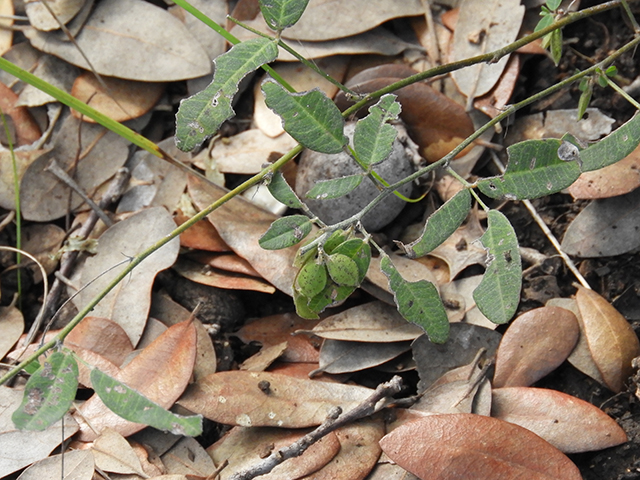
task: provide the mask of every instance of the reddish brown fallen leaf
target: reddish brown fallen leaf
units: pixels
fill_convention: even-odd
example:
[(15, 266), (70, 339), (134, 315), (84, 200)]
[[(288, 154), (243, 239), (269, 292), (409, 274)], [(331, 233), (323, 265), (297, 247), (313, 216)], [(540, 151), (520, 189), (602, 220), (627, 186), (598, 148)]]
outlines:
[(264, 347), (258, 352), (244, 361), (238, 368), (241, 370), (256, 372), (264, 371), (283, 354), (287, 347), (287, 341), (267, 347)]
[[(201, 220), (180, 235), (180, 243), (183, 247), (215, 252), (226, 252), (231, 251), (230, 247), (223, 240), (213, 225), (208, 220)], [(191, 218), (180, 210), (178, 210), (175, 215), (174, 219), (176, 224), (180, 225)]]
[(511, 323), (504, 335), (498, 348), (497, 352), (493, 384), (495, 388), (506, 387), (529, 386), (552, 371), (565, 361), (578, 342), (580, 329), (577, 318), (571, 311), (558, 307), (541, 307), (524, 313)]
[[(147, 112), (157, 103), (165, 89), (165, 84), (160, 82), (141, 82), (105, 76), (101, 77), (107, 89), (104, 88), (92, 72), (85, 72), (77, 77), (72, 87), (71, 94), (100, 112), (117, 121), (121, 122), (142, 116)], [(76, 117), (92, 123), (97, 122), (82, 115), (73, 109), (72, 114)]]
[(582, 480), (578, 468), (560, 451), (533, 433), (519, 426), (494, 418), (471, 414), (429, 415), (403, 425), (386, 435), (380, 442), (383, 451), (394, 461), (407, 470), (424, 480), (512, 480), (516, 479), (539, 480)]
[(598, 170), (582, 173), (578, 179), (567, 189), (574, 199), (587, 199), (608, 198), (623, 195), (630, 192), (640, 186), (640, 145), (634, 150), (628, 156), (618, 162)]
[(285, 375), (263, 372), (229, 371), (210, 375), (190, 386), (178, 403), (193, 412), (201, 414), (214, 421), (230, 425), (249, 426), (270, 426), (288, 428), (303, 428), (321, 424), (334, 406), (341, 406), (344, 411), (348, 411), (364, 400), (371, 394), (372, 390), (364, 387), (289, 377)]
[(77, 346), (94, 352), (102, 356), (117, 366), (121, 365), (126, 357), (133, 351), (133, 347), (128, 336), (122, 327), (118, 324), (106, 318), (89, 316), (84, 318), (69, 334), (65, 339), (64, 344), (70, 347)]
[(188, 255), (188, 257), (193, 260), (204, 265), (208, 265), (214, 268), (256, 277), (261, 279), (261, 275), (244, 259), (233, 253), (224, 253), (194, 252)]
[(491, 416), (521, 426), (535, 433), (565, 453), (576, 453), (604, 449), (627, 442), (627, 437), (623, 429), (611, 418), (601, 410), (589, 403), (561, 392), (540, 388), (514, 387), (493, 389)]
[[(278, 360), (269, 367), (268, 371), (297, 378), (305, 379), (310, 378), (310, 374), (319, 368), (319, 363), (288, 363)], [(312, 376), (316, 381), (331, 382), (339, 382), (340, 375), (329, 375), (322, 373)]]
[(263, 348), (275, 345), (284, 341), (287, 341), (287, 348), (279, 360), (289, 362), (319, 362), (319, 355), (320, 339), (313, 340), (308, 334), (291, 335), (297, 330), (312, 330), (318, 322), (317, 320), (306, 320), (292, 313), (285, 313), (261, 318), (245, 324), (239, 331), (234, 334), (244, 342), (248, 343), (253, 341), (262, 343)]
[[(222, 471), (219, 478), (225, 480), (229, 478), (235, 473), (254, 466), (260, 462), (268, 455), (292, 444), (306, 434), (310, 430), (292, 430), (264, 427), (234, 427), (221, 439), (206, 449), (218, 468), (226, 459), (229, 463)], [(301, 456), (292, 458), (275, 467), (270, 473), (260, 476), (265, 480), (294, 480), (316, 471), (325, 465), (340, 451), (340, 442), (335, 432), (331, 433), (309, 447)]]
[(502, 112), (510, 99), (516, 84), (516, 82), (519, 77), (521, 62), (520, 55), (514, 54), (509, 59), (503, 73), (495, 86), (486, 94), (474, 100), (474, 107), (492, 118), (493, 118)]
[(31, 115), (27, 107), (15, 107), (18, 97), (11, 89), (4, 84), (0, 82), (0, 108), (5, 114), (9, 116), (15, 129), (15, 133), (14, 146), (24, 145), (33, 143), (40, 138), (41, 134), (40, 128)]
[(640, 355), (640, 343), (634, 331), (624, 317), (608, 302), (594, 291), (579, 286), (576, 299), (581, 316), (581, 334), (585, 336), (588, 344), (590, 353), (601, 374), (606, 386), (616, 393), (622, 391), (627, 380), (633, 373), (631, 362), (636, 357)]
[[(171, 327), (124, 367), (116, 378), (158, 404), (168, 409), (182, 393), (189, 381), (194, 366), (196, 351), (196, 330), (191, 322), (185, 321)], [(79, 408), (80, 414), (75, 415), (81, 425), (79, 439), (83, 441), (92, 441), (100, 432), (109, 427), (126, 437), (142, 429), (144, 425), (134, 423), (123, 419), (110, 411), (95, 394)]]

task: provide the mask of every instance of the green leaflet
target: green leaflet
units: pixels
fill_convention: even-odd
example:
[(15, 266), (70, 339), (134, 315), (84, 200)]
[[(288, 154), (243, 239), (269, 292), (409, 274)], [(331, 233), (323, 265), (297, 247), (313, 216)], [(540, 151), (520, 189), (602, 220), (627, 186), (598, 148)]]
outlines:
[(282, 203), (290, 208), (294, 208), (297, 209), (302, 207), (302, 203), (291, 187), (286, 181), (280, 171), (277, 171), (273, 176), (268, 186), (268, 189), (272, 196)]
[(468, 189), (463, 189), (438, 209), (428, 218), (421, 236), (413, 242), (407, 245), (399, 244), (409, 258), (417, 258), (426, 255), (438, 246), (454, 233), (457, 228), (461, 225), (471, 208), (471, 195)]
[(247, 74), (255, 70), (264, 64), (274, 61), (277, 57), (278, 51), (277, 46), (272, 40), (260, 37), (235, 45), (227, 52), (214, 59), (215, 68), (213, 81), (206, 89), (182, 101), (176, 116), (176, 144), (182, 151), (190, 151), (197, 147), (209, 136), (213, 135), (224, 121), (232, 117), (235, 113), (231, 105), (234, 97), (238, 90), (238, 84)]
[(326, 268), (332, 280), (337, 284), (341, 286), (343, 285), (347, 286), (356, 287), (359, 285), (359, 271), (358, 266), (354, 260), (347, 256), (342, 254), (337, 253), (327, 257), (326, 262)]
[(581, 173), (579, 162), (573, 161), (563, 161), (558, 156), (558, 150), (563, 142), (558, 139), (543, 139), (541, 140), (527, 140), (508, 147), (509, 162), (505, 172), (502, 176), (488, 178), (478, 181), (478, 187), (486, 195), (492, 198), (504, 198), (510, 200), (532, 199), (558, 192), (569, 186), (578, 178)]
[(309, 191), (306, 196), (311, 199), (331, 199), (343, 196), (349, 193), (359, 186), (362, 181), (363, 177), (362, 175), (352, 175), (328, 180), (318, 181)]
[(23, 400), (20, 406), (11, 416), (17, 429), (42, 431), (62, 418), (69, 409), (75, 397), (78, 385), (78, 366), (71, 352), (53, 352), (30, 378), (25, 387)]
[(272, 79), (267, 79), (262, 84), (266, 105), (284, 120), (284, 129), (296, 140), (305, 147), (319, 152), (332, 154), (339, 153), (347, 143), (348, 139), (343, 133), (344, 125), (344, 120), (338, 108), (325, 94), (318, 89), (314, 89), (308, 92), (293, 94), (286, 91)]
[(432, 283), (425, 280), (420, 280), (416, 282), (408, 282), (399, 273), (387, 255), (381, 259), (380, 267), (383, 273), (387, 276), (390, 288), (394, 294), (394, 299), (400, 313), (405, 319), (422, 327), (431, 341), (435, 343), (444, 343), (448, 339), (449, 331), (449, 323), (447, 315), (436, 288)]
[(160, 430), (167, 431), (177, 435), (196, 436), (202, 434), (202, 415), (196, 415), (187, 417), (175, 414), (163, 408), (121, 382), (94, 368), (90, 376), (93, 388), (105, 405), (119, 416), (132, 422), (148, 425)]
[(268, 26), (275, 31), (280, 31), (293, 25), (298, 22), (307, 6), (309, 0), (260, 0), (260, 10)]
[(603, 139), (581, 151), (580, 155), (583, 165), (583, 171), (587, 171), (598, 170), (621, 160), (627, 156), (637, 147), (640, 142), (640, 116), (637, 112), (633, 118)]
[(480, 239), (484, 247), (488, 248), (487, 267), (481, 282), (473, 293), (473, 297), (479, 310), (491, 321), (498, 324), (506, 323), (513, 317), (519, 304), (522, 279), (521, 259), (516, 234), (508, 219), (501, 212), (491, 209), (488, 213), (488, 226), (486, 231)]
[(266, 250), (276, 250), (286, 248), (296, 244), (303, 240), (311, 231), (312, 227), (310, 219), (303, 215), (292, 215), (276, 219), (259, 240), (259, 245)]
[(392, 126), (387, 123), (391, 121), (397, 120), (401, 110), (400, 104), (395, 100), (396, 96), (392, 94), (386, 94), (377, 103), (369, 109), (369, 115), (357, 122), (354, 134), (354, 148), (360, 161), (365, 165), (370, 167), (387, 159), (391, 152), (398, 131)]

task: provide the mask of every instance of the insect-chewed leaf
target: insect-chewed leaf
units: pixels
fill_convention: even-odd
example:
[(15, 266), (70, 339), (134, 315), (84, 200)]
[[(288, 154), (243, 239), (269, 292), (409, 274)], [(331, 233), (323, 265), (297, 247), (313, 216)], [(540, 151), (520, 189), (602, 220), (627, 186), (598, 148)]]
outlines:
[(359, 270), (358, 266), (354, 260), (347, 256), (339, 253), (337, 253), (327, 257), (327, 261), (326, 266), (329, 274), (333, 281), (339, 285), (343, 285), (355, 287), (359, 285)]
[(306, 194), (307, 198), (324, 200), (322, 199), (331, 199), (341, 197), (349, 193), (359, 186), (362, 181), (363, 177), (362, 175), (352, 175), (328, 180), (320, 181)]
[(293, 215), (280, 218), (273, 222), (269, 228), (259, 240), (259, 244), (263, 249), (270, 250), (276, 250), (289, 247), (298, 243), (306, 237), (311, 231), (312, 225), (308, 217), (301, 215)]
[(580, 157), (583, 163), (583, 171), (588, 171), (597, 170), (617, 162), (628, 156), (640, 143), (640, 115), (636, 114), (633, 118), (600, 141), (588, 147), (580, 152)]
[(362, 163), (368, 166), (374, 165), (383, 161), (390, 155), (392, 147), (397, 135), (397, 130), (386, 122), (396, 120), (401, 111), (401, 105), (395, 100), (397, 96), (390, 94), (382, 96), (377, 104), (371, 107), (368, 116), (357, 122), (354, 134), (354, 148), (358, 156)]
[(163, 408), (121, 382), (100, 371), (96, 368), (91, 371), (91, 380), (93, 388), (104, 404), (115, 413), (125, 419), (137, 423), (145, 424), (164, 431), (168, 431), (176, 435), (197, 436), (202, 433), (202, 415), (196, 415), (187, 417), (175, 414)]
[(359, 285), (363, 280), (368, 270), (371, 259), (371, 249), (369, 243), (359, 238), (353, 238), (340, 244), (332, 251), (332, 255), (337, 254), (341, 254), (345, 255), (354, 261), (358, 267), (359, 275), (357, 285)]
[(54, 352), (45, 360), (43, 364), (30, 378), (25, 387), (23, 400), (20, 406), (11, 416), (17, 429), (42, 431), (62, 418), (69, 409), (75, 397), (78, 384), (78, 367), (72, 353), (62, 352)]
[(416, 282), (408, 282), (402, 277), (386, 254), (381, 260), (380, 266), (383, 273), (387, 276), (390, 288), (393, 292), (395, 301), (399, 311), (404, 318), (422, 327), (432, 342), (437, 343), (445, 343), (449, 333), (449, 324), (447, 315), (436, 288), (432, 283), (425, 280), (420, 280)]
[(539, 140), (527, 140), (508, 147), (509, 162), (504, 175), (483, 179), (478, 182), (478, 187), (483, 193), (492, 198), (505, 198), (510, 200), (531, 199), (548, 195), (558, 192), (572, 184), (581, 174), (580, 162), (574, 161), (567, 162), (560, 159), (557, 152), (563, 142), (558, 139), (543, 139)]
[(499, 324), (508, 322), (514, 315), (519, 303), (522, 279), (521, 259), (516, 234), (508, 219), (500, 212), (496, 210), (490, 210), (488, 214), (488, 228), (480, 239), (484, 247), (488, 249), (486, 270), (481, 282), (472, 294), (477, 306), (483, 314), (493, 322)]
[(322, 292), (327, 283), (327, 269), (325, 265), (316, 263), (315, 259), (302, 266), (296, 278), (296, 289), (304, 296), (310, 298)]
[(269, 192), (273, 195), (272, 196), (285, 205), (290, 208), (302, 208), (302, 203), (291, 187), (286, 181), (281, 172), (276, 172), (268, 185)]
[(261, 12), (268, 26), (275, 31), (280, 31), (297, 23), (307, 6), (309, 0), (260, 0), (259, 4)]
[(278, 50), (276, 43), (269, 39), (263, 38), (257, 38), (235, 45), (232, 49), (214, 59), (215, 71), (212, 83), (204, 90), (182, 101), (176, 117), (176, 145), (183, 151), (193, 150), (207, 138), (215, 133), (223, 122), (230, 118), (235, 113), (231, 105), (233, 99), (238, 90), (238, 84), (247, 74), (255, 70), (265, 63), (269, 63), (277, 58)]
[(416, 240), (410, 244), (401, 246), (409, 258), (417, 258), (426, 255), (451, 236), (462, 223), (467, 216), (471, 207), (471, 195), (468, 189), (463, 189), (436, 211), (428, 218), (421, 236)]
[(323, 153), (335, 154), (341, 152), (348, 140), (343, 132), (344, 126), (344, 120), (338, 108), (324, 93), (317, 89), (302, 93), (294, 94), (289, 93), (272, 79), (268, 79), (262, 84), (266, 105), (283, 119), (285, 129), (294, 139), (307, 148)]

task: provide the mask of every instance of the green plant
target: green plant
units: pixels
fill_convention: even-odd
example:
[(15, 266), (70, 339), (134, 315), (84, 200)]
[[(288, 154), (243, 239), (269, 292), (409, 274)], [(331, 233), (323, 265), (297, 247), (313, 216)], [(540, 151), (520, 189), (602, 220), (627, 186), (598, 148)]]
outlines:
[[(570, 23), (619, 5), (617, 1), (556, 17), (558, 2), (548, 1), (538, 31), (497, 51), (432, 69), (405, 79), (358, 99), (356, 104), (341, 113), (332, 101), (318, 90), (298, 94), (277, 77), (262, 84), (267, 104), (283, 118), (286, 129), (300, 145), (179, 227), (168, 237), (136, 256), (107, 289), (91, 301), (56, 338), (46, 344), (0, 380), (6, 381), (68, 334), (105, 295), (149, 255), (237, 194), (258, 183), (266, 182), (274, 196), (290, 207), (301, 209), (306, 214), (286, 217), (276, 221), (261, 239), (261, 245), (270, 250), (298, 244), (311, 233), (313, 223), (320, 228), (320, 232), (300, 248), (294, 298), (298, 311), (302, 316), (313, 317), (329, 306), (346, 299), (364, 279), (371, 257), (371, 246), (382, 256), (381, 268), (387, 277), (400, 312), (409, 320), (422, 326), (432, 341), (441, 343), (447, 340), (448, 322), (435, 286), (427, 281), (409, 282), (402, 277), (388, 256), (359, 224), (360, 219), (401, 186), (442, 167), (459, 180), (464, 189), (432, 215), (419, 239), (403, 247), (410, 258), (425, 255), (454, 232), (470, 211), (473, 198), (488, 214), (488, 228), (481, 240), (490, 258), (485, 276), (474, 295), (477, 305), (486, 316), (496, 323), (507, 323), (516, 311), (520, 295), (521, 265), (515, 232), (506, 217), (483, 202), (477, 191), (489, 197), (513, 200), (532, 199), (558, 192), (573, 183), (583, 171), (597, 170), (622, 159), (640, 143), (640, 116), (635, 117), (602, 141), (583, 148), (572, 138), (526, 141), (508, 148), (510, 161), (505, 174), (468, 183), (449, 167), (449, 162), (484, 132), (518, 110), (574, 82), (606, 72), (607, 85), (610, 65), (623, 53), (633, 49), (640, 40), (640, 36), (591, 68), (578, 73), (534, 96), (509, 107), (438, 161), (391, 185), (374, 172), (375, 165), (385, 160), (396, 135), (389, 123), (397, 117), (400, 107), (391, 92), (406, 85), (476, 63), (495, 60), (538, 38), (548, 36), (554, 58), (559, 58), (561, 42), (560, 28)], [(236, 46), (217, 59), (214, 80), (208, 88), (183, 102), (177, 115), (177, 136), (179, 148), (193, 150), (234, 114), (231, 104), (239, 83), (247, 74), (275, 60), (282, 30), (295, 23), (304, 10), (305, 0), (265, 1), (260, 2), (265, 18), (276, 34), (241, 43), (225, 32), (225, 36)], [(355, 188), (366, 174), (375, 177), (381, 194), (359, 213), (335, 225), (325, 225), (312, 215), (277, 171), (305, 147), (326, 153), (336, 153), (346, 148), (363, 170), (362, 175), (335, 179), (319, 184), (312, 194), (318, 198), (329, 198), (344, 195)], [(22, 409), (33, 419), (42, 412), (44, 420), (36, 422), (38, 428), (65, 413), (73, 398), (74, 358), (68, 353), (56, 351), (31, 379)], [(45, 91), (85, 115), (92, 118), (157, 156), (185, 168), (151, 142), (1, 58), (0, 68)], [(357, 125), (353, 150), (349, 147), (343, 131), (344, 119), (373, 100), (380, 100)], [(64, 379), (65, 396), (34, 401), (53, 375)], [(184, 0), (175, 0), (178, 4), (204, 20), (203, 16)], [(55, 415), (43, 412), (46, 402), (56, 404)], [(573, 145), (571, 157), (558, 154), (566, 145)], [(113, 383), (109, 388), (125, 388), (123, 384)], [(134, 421), (149, 422), (147, 418), (135, 417)]]

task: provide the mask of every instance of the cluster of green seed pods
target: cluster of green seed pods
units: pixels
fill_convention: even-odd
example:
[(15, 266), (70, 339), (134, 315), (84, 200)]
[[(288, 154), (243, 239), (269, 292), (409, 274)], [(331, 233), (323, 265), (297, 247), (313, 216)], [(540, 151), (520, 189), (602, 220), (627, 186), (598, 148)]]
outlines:
[(371, 249), (368, 242), (342, 230), (336, 230), (323, 245), (299, 258), (297, 263), (301, 267), (294, 282), (294, 300), (298, 314), (305, 318), (318, 318), (318, 314), (328, 307), (344, 301), (363, 281), (368, 269), (371, 258)]

